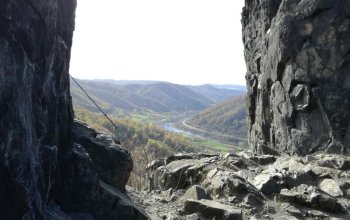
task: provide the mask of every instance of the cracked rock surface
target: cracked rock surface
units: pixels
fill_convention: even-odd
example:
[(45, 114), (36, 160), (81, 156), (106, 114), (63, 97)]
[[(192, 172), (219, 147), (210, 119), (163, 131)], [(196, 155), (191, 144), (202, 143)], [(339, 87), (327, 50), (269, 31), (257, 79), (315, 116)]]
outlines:
[(0, 218), (6, 220), (58, 219), (63, 220), (124, 219), (147, 219), (146, 214), (129, 199), (123, 192), (133, 166), (133, 162), (128, 152), (115, 144), (109, 136), (95, 131), (78, 122), (73, 126), (73, 113), (69, 85), (69, 77), (68, 73), (74, 26), (76, 0), (0, 0)]
[(319, 151), (331, 153), (349, 153), (350, 139), (350, 27), (350, 1), (344, 0), (246, 0), (242, 14), (243, 38), (247, 68), (246, 78), (248, 89), (248, 110), (249, 142), (252, 150), (259, 154), (269, 154), (283, 152), (290, 152), (305, 155)]

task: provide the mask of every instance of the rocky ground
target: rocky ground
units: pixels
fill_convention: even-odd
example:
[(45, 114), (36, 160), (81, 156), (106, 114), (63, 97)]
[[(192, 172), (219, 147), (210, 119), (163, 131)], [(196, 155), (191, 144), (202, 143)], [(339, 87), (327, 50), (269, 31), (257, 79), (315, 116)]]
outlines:
[(152, 219), (270, 219), (350, 219), (350, 158), (346, 156), (322, 154), (303, 157), (287, 156), (276, 157), (271, 155), (258, 156), (248, 153), (232, 153), (225, 155), (191, 154), (187, 155), (178, 155), (154, 161), (149, 165), (149, 171), (152, 176), (150, 185), (154, 189), (150, 191), (137, 192), (131, 188), (127, 188), (127, 193), (135, 203), (144, 208)]

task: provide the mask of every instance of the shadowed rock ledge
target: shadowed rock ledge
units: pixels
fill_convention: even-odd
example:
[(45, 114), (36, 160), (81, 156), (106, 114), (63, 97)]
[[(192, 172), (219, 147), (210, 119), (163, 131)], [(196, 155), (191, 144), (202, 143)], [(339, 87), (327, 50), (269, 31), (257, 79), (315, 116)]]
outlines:
[(0, 0), (0, 141), (0, 215), (3, 220), (31, 219), (148, 219), (143, 211), (134, 205), (123, 192), (133, 165), (130, 155), (123, 149), (115, 145), (110, 137), (99, 133), (78, 122), (73, 126), (73, 113), (69, 87), (69, 77), (68, 72), (74, 25), (76, 0)]
[(242, 14), (243, 38), (245, 49), (245, 58), (247, 65), (248, 107), (249, 143), (254, 152), (261, 154), (266, 153), (290, 152), (304, 155), (320, 151), (325, 151), (331, 153), (349, 153), (350, 139), (350, 49), (350, 1), (344, 0), (246, 0), (244, 9)]

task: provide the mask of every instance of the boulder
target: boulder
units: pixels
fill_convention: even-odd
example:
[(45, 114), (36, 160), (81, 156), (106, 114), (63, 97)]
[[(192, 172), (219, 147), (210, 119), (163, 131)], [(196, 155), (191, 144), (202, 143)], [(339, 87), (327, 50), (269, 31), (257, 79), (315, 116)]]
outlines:
[(233, 153), (226, 154), (223, 159), (224, 159), (223, 166), (227, 167), (233, 170), (237, 171), (245, 169), (252, 169), (257, 166), (257, 165), (256, 161), (250, 159), (253, 157), (255, 157), (242, 152), (241, 152), (237, 154)]
[(301, 184), (312, 184), (315, 182), (314, 178), (314, 174), (312, 171), (312, 166), (309, 164), (304, 164), (304, 163), (301, 159), (293, 157), (290, 158), (282, 157), (278, 159), (277, 158), (276, 164), (275, 162), (274, 166), (279, 172), (284, 173), (286, 183), (288, 188)]
[(125, 192), (125, 186), (129, 178), (131, 172), (133, 168), (133, 164), (132, 159), (128, 151), (116, 145), (111, 137), (105, 134), (97, 132), (83, 123), (79, 121), (75, 120), (73, 124), (73, 133), (74, 141), (84, 147), (88, 153), (92, 160), (92, 163), (94, 168), (102, 180), (113, 186), (120, 191)]
[(310, 164), (304, 165), (301, 160), (293, 157), (289, 157), (285, 156), (277, 159), (276, 162), (264, 168), (259, 175), (255, 176), (250, 182), (260, 191), (266, 195), (270, 195), (273, 193), (278, 193), (283, 188), (291, 188), (297, 186), (301, 184), (313, 184), (317, 182), (312, 171), (312, 167)]
[(212, 170), (208, 173), (205, 181), (205, 185), (212, 194), (220, 197), (221, 196), (226, 196), (243, 195), (247, 192), (249, 187), (247, 182), (240, 177), (237, 176), (230, 172), (221, 170), (216, 168)]
[(182, 197), (181, 200), (184, 201), (189, 200), (187, 199), (198, 200), (204, 199), (208, 200), (212, 200), (212, 199), (209, 193), (202, 187), (198, 185), (193, 185), (195, 186), (191, 186)]
[(149, 218), (147, 214), (139, 207), (132, 202), (126, 195), (115, 188), (106, 183), (102, 181), (99, 181), (100, 195), (99, 195), (103, 202), (104, 203), (99, 205), (105, 207), (98, 209), (106, 211), (99, 213), (99, 219), (114, 220), (123, 220), (127, 219), (134, 220), (148, 220)]
[(166, 165), (166, 163), (165, 159), (161, 158), (159, 158), (151, 162), (147, 165), (147, 169), (153, 171), (162, 166)]
[(281, 189), (277, 181), (276, 182), (276, 178), (279, 178), (278, 175), (273, 175), (265, 173), (263, 173), (258, 175), (253, 179), (252, 184), (253, 185), (261, 192), (266, 195), (270, 195), (273, 193), (279, 193)]
[(213, 201), (209, 200), (187, 200), (184, 204), (184, 211), (188, 214), (199, 213), (202, 215), (206, 218), (212, 219), (231, 220), (241, 220), (242, 218), (242, 211), (231, 206), (225, 205), (218, 202)]
[(224, 162), (224, 165), (229, 168), (237, 171), (241, 169), (246, 169), (248, 166), (242, 158), (236, 157), (229, 157), (227, 161)]
[(336, 169), (333, 169), (325, 167), (317, 166), (319, 165), (315, 164), (311, 167), (311, 170), (313, 174), (314, 177), (319, 178), (334, 178), (338, 177), (341, 173), (341, 171)]
[(184, 159), (182, 160), (177, 160), (173, 161), (165, 166), (159, 167), (156, 171), (152, 173), (152, 181), (155, 189), (159, 189), (166, 190), (170, 188), (177, 189), (184, 189), (198, 182), (202, 178), (201, 173), (204, 167), (204, 163), (200, 160), (190, 159)]
[(263, 198), (260, 196), (262, 195), (250, 193), (246, 195), (243, 199), (243, 203), (251, 207), (255, 207), (263, 205)]
[[(307, 216), (311, 218), (312, 219), (329, 219), (329, 215), (326, 214), (322, 212), (315, 210), (310, 210), (307, 212)], [(333, 218), (332, 219), (332, 220), (335, 219), (333, 220), (338, 220)]]
[(342, 183), (340, 187), (341, 187), (341, 189), (344, 193), (345, 197), (350, 198), (350, 182), (349, 180), (346, 182)]
[(170, 156), (165, 159), (165, 163), (168, 164), (172, 162), (177, 160), (190, 159), (194, 159), (192, 155), (186, 154), (178, 154)]
[(224, 186), (225, 182), (228, 178), (229, 174), (229, 172), (221, 170), (221, 169), (216, 168), (210, 171), (209, 171), (206, 177), (205, 184), (209, 191), (214, 195), (220, 195), (223, 193), (222, 190)]
[(277, 157), (273, 155), (261, 155), (257, 156), (253, 156), (248, 158), (251, 160), (252, 160), (257, 163), (261, 165), (265, 165), (273, 163), (277, 160)]
[(295, 217), (301, 219), (299, 218), (303, 218), (303, 213), (297, 208), (291, 205), (287, 205), (286, 207), (283, 207), (286, 212), (291, 215)]
[(322, 167), (324, 167), (342, 170), (349, 170), (350, 168), (350, 159), (347, 157), (341, 157), (337, 155), (317, 155), (317, 164)]
[[(97, 172), (90, 156), (86, 149), (82, 146), (74, 143), (72, 151), (65, 159), (65, 166), (61, 169), (65, 169), (64, 180), (60, 185), (60, 194), (56, 196), (56, 201), (65, 212), (69, 213), (77, 213), (78, 216), (92, 216), (96, 219), (114, 219), (118, 220), (129, 219), (134, 219), (144, 220), (148, 219), (147, 214), (143, 212), (141, 208), (131, 202), (129, 198), (120, 190), (102, 180)], [(71, 218), (79, 220), (78, 217)], [(89, 218), (81, 218), (81, 220), (87, 219)]]
[(341, 190), (339, 185), (335, 180), (331, 179), (325, 179), (320, 182), (319, 187), (322, 191), (334, 197), (338, 197), (343, 196), (343, 194), (342, 190)]
[(296, 203), (300, 205), (306, 206), (324, 211), (338, 213), (344, 213), (345, 211), (344, 207), (334, 198), (320, 191), (316, 187), (303, 184), (293, 188), (289, 190), (283, 188), (278, 196), (278, 200), (282, 202), (288, 202), (292, 204)]

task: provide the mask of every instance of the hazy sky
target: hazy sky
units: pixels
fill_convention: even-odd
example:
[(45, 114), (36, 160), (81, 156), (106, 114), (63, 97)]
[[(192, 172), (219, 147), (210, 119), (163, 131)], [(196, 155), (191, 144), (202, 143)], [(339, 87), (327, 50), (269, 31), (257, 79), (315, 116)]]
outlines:
[(246, 69), (243, 56), (243, 49), (241, 34), (240, 14), (245, 0), (98, 0), (79, 0), (76, 15), (76, 28), (74, 35), (70, 72), (73, 76), (84, 79), (149, 80), (161, 80), (184, 84), (201, 84), (208, 83), (231, 84), (240, 84), (245, 85), (244, 77)]

